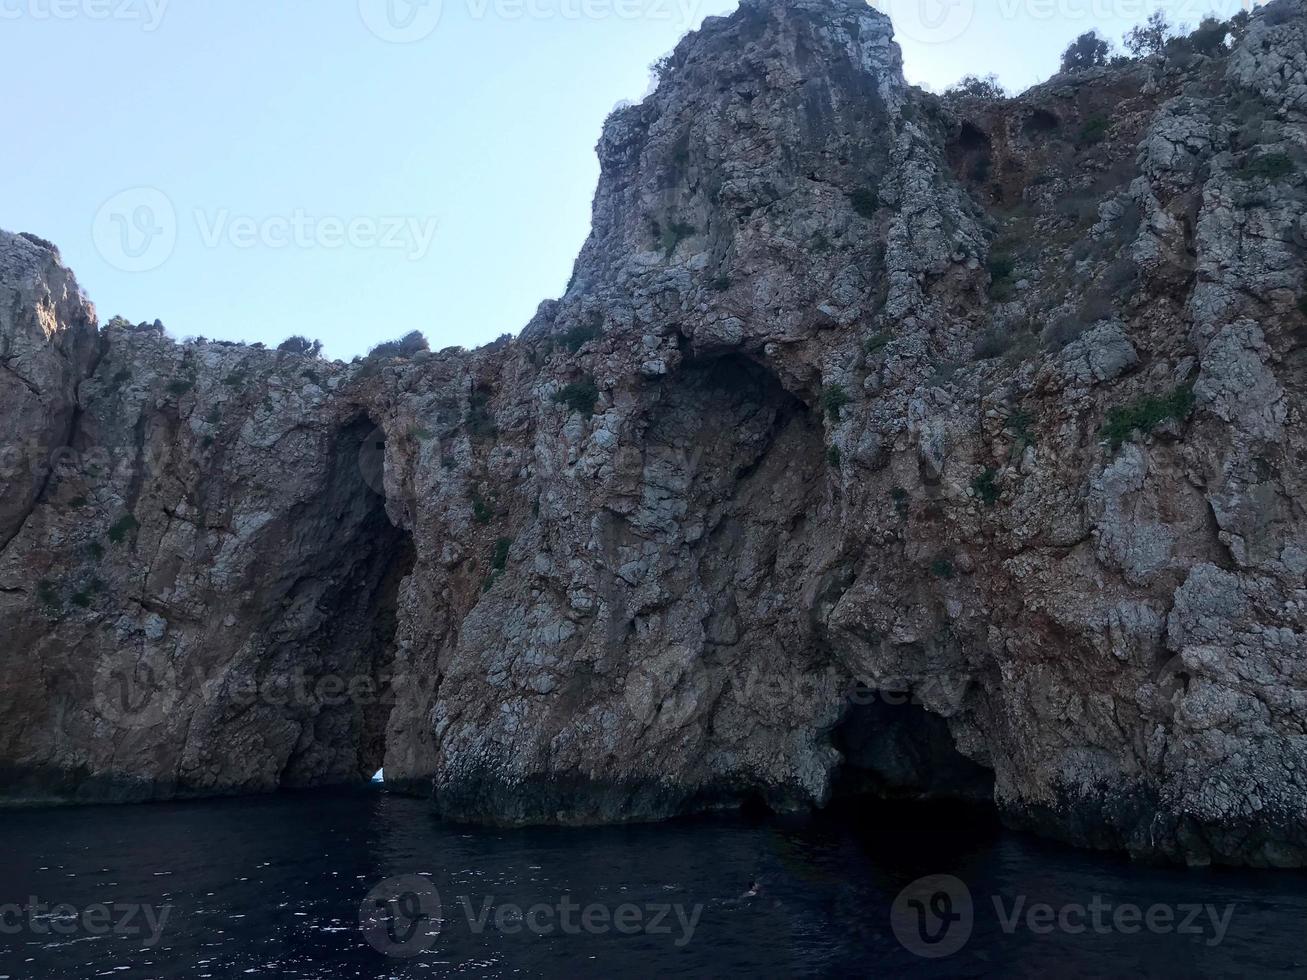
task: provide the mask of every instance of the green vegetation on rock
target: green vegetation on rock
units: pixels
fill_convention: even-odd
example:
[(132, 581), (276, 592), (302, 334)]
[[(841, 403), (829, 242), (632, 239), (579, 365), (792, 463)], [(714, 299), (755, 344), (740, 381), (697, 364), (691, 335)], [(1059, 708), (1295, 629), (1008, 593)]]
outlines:
[(129, 514), (116, 521), (110, 528), (108, 532), (108, 539), (115, 544), (122, 543), (130, 534), (139, 528), (139, 523), (133, 515)]
[(838, 383), (833, 383), (825, 386), (822, 390), (820, 398), (823, 409), (831, 419), (838, 422), (843, 408), (851, 399), (844, 387)]
[(553, 396), (554, 402), (568, 407), (571, 411), (582, 413), (588, 417), (593, 414), (594, 407), (599, 397), (599, 392), (593, 380), (588, 378), (580, 381), (569, 383), (560, 388)]
[(1147, 434), (1164, 421), (1173, 420), (1181, 421), (1187, 417), (1194, 404), (1193, 385), (1181, 385), (1165, 396), (1147, 396), (1125, 406), (1120, 406), (1109, 411), (1102, 435), (1114, 449), (1118, 448), (1135, 432)]

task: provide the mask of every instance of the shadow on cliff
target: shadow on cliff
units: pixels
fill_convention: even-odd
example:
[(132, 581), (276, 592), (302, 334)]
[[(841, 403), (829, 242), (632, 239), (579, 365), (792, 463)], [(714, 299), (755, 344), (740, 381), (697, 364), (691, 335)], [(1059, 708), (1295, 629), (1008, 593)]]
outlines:
[(321, 680), (342, 678), (362, 694), (322, 698), (320, 713), (305, 721), (302, 736), (281, 777), (283, 788), (370, 779), (384, 761), (386, 728), (394, 698), (391, 690), (400, 585), (413, 568), (416, 553), (410, 534), (389, 519), (381, 474), (385, 451), (384, 436), (371, 420), (362, 415), (340, 429), (333, 448), (331, 468), (323, 492), (296, 512), (291, 540), (306, 542), (306, 565), (300, 567), (301, 578), (291, 592), (303, 587), (313, 590), (316, 608), (323, 613), (309, 634), (293, 641), (317, 650), (316, 664)]

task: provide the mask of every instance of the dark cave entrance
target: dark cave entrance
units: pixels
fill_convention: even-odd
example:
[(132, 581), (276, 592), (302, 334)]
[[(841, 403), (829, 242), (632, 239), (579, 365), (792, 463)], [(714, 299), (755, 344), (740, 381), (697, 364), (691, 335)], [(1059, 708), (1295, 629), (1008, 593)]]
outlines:
[(974, 189), (989, 186), (993, 177), (994, 149), (992, 140), (988, 133), (970, 121), (963, 121), (959, 133), (946, 147), (946, 158), (951, 168), (960, 181)]
[(784, 449), (791, 466), (820, 473), (824, 465), (824, 443), (820, 422), (803, 400), (789, 391), (768, 367), (739, 352), (688, 354), (666, 407), (663, 426), (670, 431), (662, 437), (672, 444), (700, 444), (717, 439), (718, 456), (733, 455), (727, 466), (735, 483), (744, 483), (763, 466), (781, 434), (792, 425), (802, 430), (800, 457), (792, 455), (797, 446), (788, 446)]
[(283, 774), (282, 785), (290, 787), (367, 782), (383, 767), (387, 726), (394, 701), (392, 672), (396, 653), (400, 591), (416, 560), (411, 533), (393, 523), (387, 512), (383, 477), (386, 442), (384, 433), (364, 415), (341, 427), (332, 446), (328, 476), (321, 494), (298, 510), (291, 535), (291, 548), (300, 552), (296, 581), (290, 588), (288, 602), (303, 609), (304, 630), (282, 649), (315, 682), (308, 710), (298, 713), (301, 735)]
[(864, 692), (832, 733), (832, 744), (844, 757), (832, 783), (832, 802), (884, 800), (924, 802), (946, 801), (993, 805), (994, 772), (960, 753), (945, 719), (910, 701), (907, 695), (897, 691)]
[(1046, 134), (1057, 130), (1061, 124), (1060, 119), (1053, 113), (1044, 109), (1037, 108), (1032, 111), (1023, 124), (1024, 131), (1028, 134)]

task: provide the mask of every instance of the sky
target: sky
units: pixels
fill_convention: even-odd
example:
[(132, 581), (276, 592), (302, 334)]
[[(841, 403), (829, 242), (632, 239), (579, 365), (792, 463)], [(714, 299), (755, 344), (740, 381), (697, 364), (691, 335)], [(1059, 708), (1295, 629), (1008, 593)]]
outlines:
[[(326, 356), (347, 359), (412, 330), (423, 330), (433, 347), (476, 346), (523, 328), (540, 301), (561, 295), (588, 227), (598, 165), (593, 149), (606, 116), (621, 101), (638, 101), (650, 90), (649, 66), (705, 18), (735, 10), (727, 0), (0, 0), (0, 57), (7, 95), (0, 104), (0, 228), (34, 233), (56, 243), (101, 316), (163, 322), (172, 335), (276, 344), (295, 333), (324, 341)], [(1095, 27), (1112, 40), (1159, 8), (1178, 23), (1234, 14), (1245, 0), (874, 0), (895, 22), (909, 81), (940, 91), (966, 74), (994, 73), (1014, 92), (1054, 75), (1061, 52), (1073, 37)]]

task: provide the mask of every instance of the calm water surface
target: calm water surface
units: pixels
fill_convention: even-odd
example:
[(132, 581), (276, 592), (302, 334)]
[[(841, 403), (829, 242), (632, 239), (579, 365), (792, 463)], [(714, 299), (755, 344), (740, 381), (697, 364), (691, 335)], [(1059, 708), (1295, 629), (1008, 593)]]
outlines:
[[(340, 793), (120, 807), (0, 812), (5, 857), (0, 872), (0, 978), (434, 977), (805, 976), (1059, 977), (1307, 977), (1307, 878), (1300, 874), (1149, 868), (1116, 857), (1086, 854), (999, 829), (972, 811), (882, 808), (797, 820), (724, 817), (624, 828), (492, 830), (441, 825), (422, 801), (369, 793)], [(762, 883), (759, 896), (741, 897), (754, 879)]]

